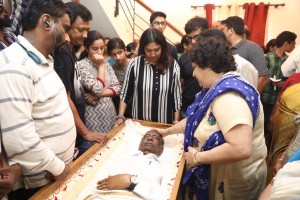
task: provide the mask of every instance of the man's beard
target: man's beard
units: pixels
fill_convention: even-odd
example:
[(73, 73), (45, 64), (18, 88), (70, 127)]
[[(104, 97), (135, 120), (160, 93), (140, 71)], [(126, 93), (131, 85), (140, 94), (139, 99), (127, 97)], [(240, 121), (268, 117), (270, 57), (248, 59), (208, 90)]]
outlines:
[(6, 18), (0, 18), (0, 28), (10, 27), (12, 23), (12, 20), (8, 17), (4, 17)]
[(64, 48), (64, 47), (66, 43), (64, 43), (60, 45), (55, 47), (54, 54), (58, 54), (61, 53)]
[(58, 35), (56, 31), (54, 34), (54, 54), (59, 54), (63, 49), (66, 43), (66, 42), (59, 33)]

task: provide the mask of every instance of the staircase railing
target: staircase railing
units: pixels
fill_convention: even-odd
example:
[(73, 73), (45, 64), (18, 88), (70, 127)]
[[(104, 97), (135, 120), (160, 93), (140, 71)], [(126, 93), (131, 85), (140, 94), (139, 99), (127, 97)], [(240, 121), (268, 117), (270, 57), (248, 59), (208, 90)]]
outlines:
[[(135, 36), (140, 37), (140, 33), (141, 33), (146, 29), (143, 27), (149, 27), (150, 25), (149, 21), (144, 19), (138, 12), (137, 14), (137, 6), (140, 6), (151, 14), (154, 10), (150, 8), (147, 4), (140, 0), (116, 0), (115, 13), (114, 13), (116, 18), (120, 13), (120, 9), (121, 9), (123, 14), (125, 15), (126, 19), (130, 26), (133, 34), (133, 41), (135, 38)], [(177, 34), (181, 38), (184, 34), (171, 23), (167, 20), (167, 26), (173, 33)], [(170, 42), (174, 44), (174, 41), (170, 40), (167, 36), (166, 39)]]

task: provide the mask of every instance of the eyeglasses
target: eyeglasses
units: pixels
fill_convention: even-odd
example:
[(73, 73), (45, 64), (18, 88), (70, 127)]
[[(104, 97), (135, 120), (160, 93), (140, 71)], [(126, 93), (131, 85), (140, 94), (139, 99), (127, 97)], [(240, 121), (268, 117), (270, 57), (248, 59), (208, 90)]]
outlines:
[(155, 21), (151, 24), (159, 26), (160, 25), (165, 26), (167, 23), (163, 21), (159, 22), (160, 21)]
[(189, 43), (193, 41), (191, 40), (195, 40), (197, 43), (198, 39), (198, 36), (199, 38), (200, 34), (197, 34), (193, 36), (192, 37), (188, 36), (186, 38)]

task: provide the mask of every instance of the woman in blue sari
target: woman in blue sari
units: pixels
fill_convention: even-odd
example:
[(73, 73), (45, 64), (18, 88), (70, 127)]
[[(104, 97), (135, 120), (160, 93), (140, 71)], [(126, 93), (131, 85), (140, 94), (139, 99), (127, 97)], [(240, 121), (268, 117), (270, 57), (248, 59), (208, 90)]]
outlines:
[(183, 179), (183, 183), (187, 183), (198, 199), (223, 199), (227, 200), (236, 199), (257, 199), (264, 188), (266, 176), (266, 166), (265, 159), (267, 154), (267, 150), (265, 145), (263, 125), (264, 121), (262, 105), (259, 99), (259, 95), (256, 89), (235, 72), (236, 66), (229, 46), (225, 40), (214, 37), (209, 37), (204, 40), (199, 41), (193, 49), (191, 53), (190, 60), (194, 68), (193, 75), (204, 89), (197, 95), (194, 103), (189, 106), (187, 111), (188, 117), (167, 129), (159, 129), (159, 132), (164, 136), (171, 134), (184, 133), (185, 135), (184, 141), (185, 157), (187, 165), (189, 169)]

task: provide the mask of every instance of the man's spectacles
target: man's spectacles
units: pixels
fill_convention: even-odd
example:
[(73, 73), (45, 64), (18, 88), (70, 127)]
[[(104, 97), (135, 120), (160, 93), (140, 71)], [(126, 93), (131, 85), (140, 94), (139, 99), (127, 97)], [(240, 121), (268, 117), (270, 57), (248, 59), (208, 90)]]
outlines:
[(160, 21), (155, 21), (151, 24), (159, 26), (160, 25), (165, 26), (167, 23), (163, 21), (159, 22)]
[(199, 38), (200, 34), (197, 34), (193, 36), (192, 37), (188, 36), (186, 38), (189, 43), (193, 41), (191, 40), (195, 40), (197, 43), (198, 39), (198, 36)]

